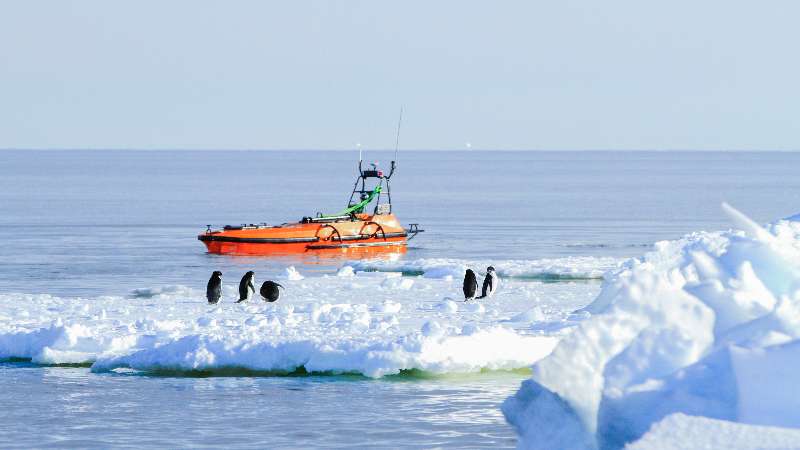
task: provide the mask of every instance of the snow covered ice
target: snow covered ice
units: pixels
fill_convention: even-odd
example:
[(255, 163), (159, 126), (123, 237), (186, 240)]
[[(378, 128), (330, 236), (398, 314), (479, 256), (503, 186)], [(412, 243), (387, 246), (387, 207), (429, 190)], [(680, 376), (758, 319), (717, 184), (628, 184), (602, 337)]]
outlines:
[(587, 304), (596, 293), (600, 284), (508, 281), (493, 298), (469, 303), (460, 302), (461, 279), (445, 275), (438, 277), (404, 276), (399, 272), (363, 272), (353, 266), (343, 266), (334, 276), (303, 276), (302, 268), (288, 267), (279, 278), (286, 289), (277, 304), (267, 304), (257, 299), (235, 305), (237, 284), (229, 281), (223, 285), (223, 298), (218, 305), (208, 305), (201, 290), (178, 285), (136, 289), (128, 296), (107, 296), (91, 298), (65, 298), (42, 294), (0, 294), (0, 358), (24, 358), (40, 364), (84, 364), (99, 372), (125, 368), (148, 372), (168, 371), (173, 372), (242, 370), (281, 374), (301, 370), (318, 373), (355, 373), (374, 378), (414, 370), (437, 374), (521, 369), (546, 356), (567, 331), (585, 318), (571, 312)]
[[(521, 448), (618, 448), (638, 440), (662, 419), (673, 421), (653, 428), (653, 433), (662, 433), (687, 415), (707, 417), (687, 429), (704, 429), (703, 420), (718, 419), (699, 435), (721, 427), (728, 431), (742, 424), (776, 427), (800, 427), (800, 393), (796, 383), (800, 360), (800, 223), (783, 219), (764, 229), (730, 206), (724, 207), (740, 231), (694, 233), (676, 241), (659, 242), (650, 254), (631, 260), (607, 278), (596, 300), (581, 310), (592, 315), (558, 343), (552, 354), (534, 364), (532, 378), (524, 382), (518, 393), (503, 404), (503, 412), (519, 434)], [(792, 442), (788, 447), (800, 447), (797, 433), (788, 431), (781, 435)], [(632, 448), (654, 448), (652, 436)]]
[(408, 261), (402, 260), (385, 260), (363, 261), (354, 263), (354, 269), (365, 271), (382, 271), (399, 272), (415, 275), (422, 275), (427, 278), (439, 278), (452, 277), (456, 279), (462, 278), (466, 269), (471, 268), (482, 276), (488, 266), (496, 266), (497, 272), (500, 277), (513, 277), (525, 279), (552, 280), (579, 280), (602, 279), (604, 273), (617, 267), (620, 263), (620, 259), (609, 257), (596, 257), (572, 256), (560, 258), (549, 258), (533, 260), (505, 260), (500, 264), (496, 261), (470, 261), (448, 258), (427, 258)]
[(764, 450), (775, 449), (786, 450), (800, 447), (800, 429), (772, 427), (745, 424), (676, 413), (668, 416), (656, 424), (640, 439), (626, 446), (625, 450), (682, 450), (687, 448), (704, 449), (745, 450), (754, 449)]

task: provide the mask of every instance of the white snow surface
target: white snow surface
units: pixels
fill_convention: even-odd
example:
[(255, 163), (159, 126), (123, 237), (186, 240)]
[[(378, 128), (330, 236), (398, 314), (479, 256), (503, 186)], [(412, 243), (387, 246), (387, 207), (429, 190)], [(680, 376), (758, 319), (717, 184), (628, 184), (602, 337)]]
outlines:
[(0, 294), (0, 359), (27, 358), (39, 364), (89, 364), (97, 372), (127, 368), (148, 372), (244, 370), (281, 373), (303, 369), (309, 372), (362, 374), (372, 378), (413, 370), (438, 374), (526, 368), (549, 353), (561, 337), (586, 317), (571, 312), (587, 304), (599, 289), (599, 283), (549, 283), (522, 281), (505, 283), (501, 292), (489, 299), (464, 304), (459, 280), (403, 276), (399, 273), (359, 273), (345, 266), (336, 276), (300, 277), (298, 269), (287, 268), (281, 299), (272, 305), (255, 299), (237, 305), (238, 292), (234, 282), (223, 285), (223, 299), (218, 305), (208, 305), (203, 289), (175, 286), (137, 289), (129, 296), (110, 296), (91, 298), (64, 298), (43, 294)]
[(433, 258), (410, 260), (367, 260), (354, 263), (353, 268), (357, 271), (402, 272), (408, 274), (421, 275), (427, 278), (447, 278), (462, 279), (467, 268), (473, 269), (477, 274), (485, 275), (485, 269), (489, 266), (494, 266), (498, 275), (502, 278), (507, 277), (540, 280), (575, 280), (602, 279), (607, 271), (618, 268), (623, 260), (610, 257), (587, 257), (573, 256), (571, 257), (538, 259), (534, 260), (472, 261), (444, 258)]
[(718, 449), (733, 450), (741, 450), (796, 449), (800, 448), (800, 429), (750, 425), (733, 422), (694, 416), (690, 416), (680, 413), (676, 413), (668, 416), (656, 424), (640, 439), (633, 443), (626, 446), (625, 450), (683, 450), (689, 448), (699, 450), (703, 449), (714, 450)]
[[(762, 228), (728, 205), (723, 206), (740, 231), (694, 233), (676, 241), (658, 242), (654, 251), (631, 261), (607, 276), (600, 294), (583, 311), (592, 315), (561, 341), (550, 355), (534, 364), (532, 378), (524, 382), (517, 394), (504, 402), (503, 411), (520, 436), (519, 448), (619, 448), (641, 437), (652, 425), (670, 414), (681, 413), (754, 425), (800, 427), (800, 393), (797, 382), (800, 363), (800, 223), (784, 220)], [(695, 448), (690, 440), (683, 448)]]
[(286, 273), (285, 275), (286, 279), (293, 281), (298, 281), (304, 279), (304, 276), (299, 273), (297, 269), (293, 266), (291, 266), (286, 269)]

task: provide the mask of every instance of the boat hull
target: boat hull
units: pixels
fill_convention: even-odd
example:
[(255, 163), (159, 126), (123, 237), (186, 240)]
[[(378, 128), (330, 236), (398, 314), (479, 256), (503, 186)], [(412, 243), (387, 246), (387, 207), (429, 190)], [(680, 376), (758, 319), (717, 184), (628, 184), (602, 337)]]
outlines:
[(407, 233), (393, 214), (384, 215), (357, 215), (355, 219), (325, 222), (313, 222), (289, 224), (273, 227), (240, 227), (208, 232), (199, 235), (198, 239), (205, 244), (209, 253), (216, 254), (247, 255), (267, 255), (307, 253), (311, 252), (331, 254), (369, 254), (381, 252), (404, 252), (407, 245)]

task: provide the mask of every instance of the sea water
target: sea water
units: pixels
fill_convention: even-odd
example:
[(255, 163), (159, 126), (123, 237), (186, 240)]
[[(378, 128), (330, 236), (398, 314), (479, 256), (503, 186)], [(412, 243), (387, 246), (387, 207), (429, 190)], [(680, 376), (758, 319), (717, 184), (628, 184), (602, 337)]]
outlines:
[[(603, 271), (648, 250), (655, 241), (676, 238), (687, 232), (730, 228), (718, 205), (726, 200), (763, 223), (798, 212), (798, 181), (793, 177), (800, 155), (789, 153), (602, 152), (402, 152), (392, 184), (393, 210), (404, 223), (417, 222), (427, 231), (412, 240), (407, 254), (387, 260), (349, 261), (311, 256), (267, 258), (208, 255), (196, 237), (208, 224), (281, 223), (320, 212), (331, 213), (345, 207), (356, 173), (355, 152), (193, 152), (7, 151), (0, 153), (0, 227), (6, 239), (0, 251), (0, 350), (20, 354), (0, 365), (4, 409), (0, 414), (0, 446), (145, 447), (224, 445), (232, 447), (511, 447), (516, 438), (498, 408), (526, 376), (525, 354), (468, 361), (450, 353), (441, 361), (407, 343), (400, 362), (358, 359), (353, 347), (392, 345), (412, 334), (435, 339), (439, 329), (456, 328), (454, 339), (468, 339), (496, 326), (512, 330), (520, 339), (557, 338), (583, 319), (571, 312), (589, 303), (599, 290)], [(180, 354), (196, 356), (207, 347), (219, 358), (205, 336), (254, 345), (242, 330), (263, 330), (290, 344), (308, 334), (318, 343), (330, 339), (342, 358), (327, 362), (347, 370), (322, 372), (251, 370), (263, 363), (237, 349), (226, 349), (232, 369), (189, 370), (170, 359), (176, 371), (150, 370), (166, 360), (161, 344), (182, 338), (202, 341)], [(211, 270), (223, 270), (230, 298), (241, 274), (254, 269), (259, 279), (285, 279), (290, 288), (280, 303), (295, 310), (267, 310), (264, 305), (206, 310), (203, 290)], [(504, 279), (497, 295), (480, 306), (459, 306), (460, 276), (466, 266), (480, 271), (491, 263)], [(20, 348), (19, 333), (43, 329), (61, 333), (46, 353)], [(365, 159), (387, 168), (393, 153), (368, 152)], [(300, 355), (319, 359), (321, 346)], [(138, 341), (126, 347), (117, 342), (133, 336)], [(305, 278), (291, 280), (289, 266)]]

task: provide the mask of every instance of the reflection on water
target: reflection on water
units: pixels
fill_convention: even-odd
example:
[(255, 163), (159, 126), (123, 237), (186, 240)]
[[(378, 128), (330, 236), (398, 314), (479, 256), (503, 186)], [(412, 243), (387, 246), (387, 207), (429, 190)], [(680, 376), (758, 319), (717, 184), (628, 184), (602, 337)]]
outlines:
[(230, 448), (319, 448), (368, 447), (372, 448), (455, 447), (513, 448), (516, 439), (499, 410), (499, 404), (517, 389), (524, 375), (517, 373), (489, 373), (459, 377), (429, 378), (392, 377), (380, 380), (371, 380), (359, 377), (215, 377), (205, 378), (140, 376), (132, 373), (93, 374), (86, 368), (40, 367), (25, 363), (0, 363), (0, 376), (11, 389), (0, 389), (0, 401), (4, 406), (0, 413), (0, 443), (1, 448), (60, 447), (185, 447), (224, 446)]
[(308, 273), (317, 275), (334, 272), (349, 261), (356, 261), (364, 259), (373, 260), (397, 261), (407, 252), (405, 247), (357, 247), (348, 249), (323, 250), (309, 251), (305, 253), (285, 254), (275, 253), (263, 256), (226, 254), (227, 255), (207, 254), (207, 257), (217, 262), (221, 262), (233, 269), (245, 270), (258, 265), (269, 264), (275, 267), (282, 267), (295, 266), (301, 269), (303, 273)]

